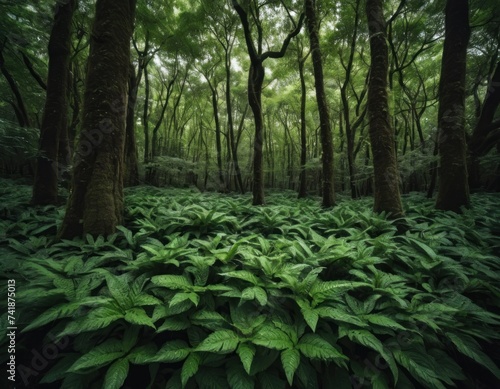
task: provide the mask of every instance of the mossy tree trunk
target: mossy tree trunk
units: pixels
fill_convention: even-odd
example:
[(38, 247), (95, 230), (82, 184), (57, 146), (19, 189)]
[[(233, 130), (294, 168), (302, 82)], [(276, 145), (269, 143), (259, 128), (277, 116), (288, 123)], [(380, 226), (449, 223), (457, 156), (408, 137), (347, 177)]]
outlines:
[(135, 0), (97, 0), (95, 18), (91, 36), (91, 43), (85, 89), (81, 131), (75, 156), (72, 189), (59, 237), (70, 238), (88, 233), (95, 236), (112, 234), (123, 219), (123, 188), (125, 132), (130, 55), (130, 43), (133, 27)]
[(464, 126), (465, 118), (465, 83), (467, 48), (470, 36), (468, 0), (447, 0), (445, 15), (445, 38), (444, 42), (439, 90), (439, 101), (438, 118), (439, 138), (438, 142), (440, 162), (439, 171), (439, 185), (436, 208), (459, 212), (462, 206), (468, 207), (470, 203), (466, 156), (467, 149)]
[(316, 94), (320, 123), (320, 127), (322, 151), (322, 207), (331, 207), (335, 205), (334, 176), (334, 157), (333, 138), (324, 84), (322, 59), (319, 40), (318, 29), (318, 24), (316, 16), (316, 0), (305, 0), (305, 6), (310, 45), (313, 64)]
[[(76, 1), (72, 0), (60, 5), (56, 8), (54, 20), (48, 46), (49, 60), (46, 99), (40, 132), (39, 151), (35, 173), (32, 198), (32, 203), (37, 205), (56, 204), (58, 200), (58, 184), (59, 168), (58, 164), (59, 152), (59, 145), (67, 143), (67, 131), (68, 121), (67, 117), (68, 105), (68, 87), (71, 44), (71, 27)], [(65, 154), (69, 150), (61, 150)]]
[(370, 37), (370, 49), (371, 63), (369, 80), (368, 99), (369, 129), (374, 170), (374, 212), (389, 212), (392, 218), (397, 218), (403, 215), (399, 184), (399, 175), (396, 156), (394, 131), (391, 125), (388, 100), (388, 48), (386, 40), (386, 24), (383, 12), (383, 0), (366, 0), (366, 11)]

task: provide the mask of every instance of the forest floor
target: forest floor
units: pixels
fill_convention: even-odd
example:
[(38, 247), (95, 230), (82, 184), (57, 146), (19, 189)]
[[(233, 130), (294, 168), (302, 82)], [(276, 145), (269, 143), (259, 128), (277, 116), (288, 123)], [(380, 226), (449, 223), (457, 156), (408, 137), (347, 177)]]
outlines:
[[(9, 180), (0, 180), (0, 267), (3, 281), (0, 289), (7, 294), (7, 279), (16, 280), (16, 312), (19, 381), (30, 387), (107, 388), (131, 387), (204, 388), (364, 388), (446, 388), (455, 385), (465, 388), (494, 388), (500, 381), (500, 194), (478, 193), (472, 196), (473, 208), (460, 214), (435, 210), (433, 201), (418, 193), (403, 196), (406, 216), (397, 222), (371, 212), (372, 198), (353, 200), (339, 196), (335, 209), (321, 209), (319, 198), (297, 199), (295, 192), (269, 193), (267, 206), (253, 207), (249, 196), (202, 193), (194, 190), (141, 187), (126, 189), (125, 225), (113, 236), (53, 241), (64, 212), (64, 206), (30, 207), (31, 187)], [(19, 366), (32, 367), (32, 351), (65, 343), (34, 375)], [(1, 341), (0, 363), (7, 361), (7, 344)], [(6, 304), (1, 317), (1, 328), (5, 326), (8, 314)]]

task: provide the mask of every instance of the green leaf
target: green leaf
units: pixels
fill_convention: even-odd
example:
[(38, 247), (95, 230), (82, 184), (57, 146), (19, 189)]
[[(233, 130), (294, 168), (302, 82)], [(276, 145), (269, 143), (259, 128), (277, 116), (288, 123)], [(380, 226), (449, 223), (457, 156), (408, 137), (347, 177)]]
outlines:
[(385, 360), (388, 364), (394, 377), (394, 381), (397, 382), (398, 380), (398, 369), (393, 356), (390, 351), (387, 351), (384, 347), (381, 341), (373, 334), (366, 330), (346, 330), (348, 336), (350, 340), (358, 343), (362, 345), (378, 352)]
[(175, 341), (166, 342), (162, 347), (156, 354), (156, 355), (149, 360), (151, 362), (158, 362), (171, 363), (178, 362), (183, 360), (190, 355), (191, 351), (190, 347), (185, 341), (181, 340), (173, 340)]
[(438, 361), (435, 360), (423, 350), (417, 351), (394, 349), (393, 353), (398, 363), (407, 369), (413, 377), (423, 385), (431, 389), (446, 389), (440, 380), (440, 370)]
[(371, 323), (384, 327), (386, 327), (397, 330), (401, 330), (405, 331), (407, 329), (401, 325), (394, 320), (386, 316), (379, 314), (372, 314), (370, 315), (366, 315), (366, 319)]
[(151, 318), (148, 316), (144, 309), (139, 307), (135, 307), (127, 310), (126, 309), (124, 319), (128, 322), (132, 324), (143, 325), (148, 326), (154, 329), (156, 329)]
[(193, 292), (187, 293), (183, 292), (179, 292), (171, 299), (169, 303), (169, 307), (172, 307), (178, 304), (180, 304), (186, 301), (190, 301), (196, 306), (198, 305), (200, 298), (197, 294)]
[(500, 379), (500, 371), (493, 361), (482, 351), (480, 345), (471, 336), (463, 334), (458, 335), (447, 331), (446, 335), (453, 343), (461, 353), (469, 357), (485, 367), (499, 379)]
[(258, 279), (254, 274), (249, 271), (244, 270), (241, 270), (237, 271), (232, 271), (219, 274), (226, 277), (240, 279), (248, 282), (254, 285), (258, 285), (260, 283)]
[(217, 353), (230, 353), (236, 350), (240, 341), (238, 335), (234, 331), (230, 330), (219, 330), (211, 334), (200, 343), (196, 349), (196, 351), (207, 351)]
[(60, 304), (54, 307), (50, 308), (44, 312), (30, 323), (30, 324), (23, 328), (22, 332), (29, 331), (42, 326), (60, 318), (70, 317), (82, 306), (80, 302), (75, 302), (69, 303)]
[(241, 298), (244, 300), (252, 300), (257, 299), (257, 300), (261, 306), (265, 306), (267, 303), (268, 298), (266, 292), (263, 288), (258, 286), (253, 286), (255, 287), (249, 287), (244, 289), (242, 292)]
[(199, 368), (201, 361), (201, 356), (196, 353), (191, 353), (187, 358), (182, 366), (181, 375), (182, 388), (185, 387), (189, 379), (195, 375)]
[(71, 322), (66, 326), (64, 330), (59, 336), (72, 335), (78, 334), (84, 332), (94, 331), (106, 327), (111, 324), (111, 323), (124, 317), (124, 315), (116, 310), (111, 308), (105, 307), (98, 307), (90, 312), (86, 317)]
[(306, 322), (312, 330), (314, 333), (319, 319), (319, 315), (315, 309), (307, 308), (303, 308), (302, 307), (301, 312)]
[(297, 349), (301, 351), (303, 355), (310, 359), (333, 360), (337, 361), (340, 360), (347, 360), (348, 358), (340, 352), (327, 341), (320, 336), (316, 334), (306, 334), (301, 337), (297, 345)]
[(159, 333), (163, 332), (167, 330), (172, 331), (179, 331), (184, 330), (190, 327), (191, 323), (189, 319), (183, 315), (179, 315), (179, 316), (170, 317), (165, 319), (163, 323), (160, 327), (158, 327), (156, 332)]
[(293, 348), (293, 343), (285, 332), (277, 328), (273, 325), (269, 324), (265, 324), (259, 329), (252, 339), (252, 341), (254, 344), (269, 348), (271, 349), (282, 350)]
[(179, 289), (188, 291), (192, 289), (193, 286), (191, 282), (187, 277), (179, 275), (159, 275), (151, 277), (151, 282), (156, 285), (164, 287), (175, 290), (175, 289)]
[(109, 368), (106, 374), (104, 381), (103, 387), (107, 389), (120, 389), (125, 381), (127, 377), (129, 369), (129, 361), (125, 357), (114, 362)]
[(241, 342), (238, 347), (236, 351), (239, 356), (243, 366), (248, 375), (249, 373), (250, 375), (251, 367), (256, 351), (255, 348), (252, 344), (244, 342)]
[(281, 352), (281, 360), (289, 385), (293, 387), (293, 378), (296, 371), (300, 363), (300, 354), (298, 350), (294, 349), (286, 349)]
[(332, 319), (339, 322), (347, 323), (355, 325), (359, 327), (368, 327), (368, 325), (356, 316), (344, 310), (338, 308), (326, 307), (320, 307), (315, 309), (317, 313), (321, 316), (319, 317)]
[(90, 351), (79, 358), (70, 368), (67, 372), (80, 372), (83, 370), (91, 368), (97, 368), (105, 365), (122, 357), (125, 353), (123, 346), (121, 341), (114, 339), (110, 339), (95, 347)]

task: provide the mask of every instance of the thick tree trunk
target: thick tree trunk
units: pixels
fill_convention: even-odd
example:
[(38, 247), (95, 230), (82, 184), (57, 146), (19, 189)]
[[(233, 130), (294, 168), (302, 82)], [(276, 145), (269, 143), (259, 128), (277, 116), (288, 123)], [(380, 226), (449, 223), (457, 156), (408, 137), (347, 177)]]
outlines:
[(97, 0), (95, 18), (91, 36), (91, 42), (84, 98), (82, 129), (79, 138), (78, 148), (75, 154), (75, 168), (73, 176), (72, 190), (59, 236), (63, 238), (70, 238), (84, 234), (99, 235), (108, 235), (114, 233), (117, 225), (121, 224), (123, 219), (123, 191), (125, 124), (127, 105), (127, 91), (130, 57), (130, 39), (132, 34), (135, 0)]
[(320, 121), (322, 152), (322, 207), (331, 207), (335, 205), (334, 178), (334, 156), (333, 139), (324, 85), (322, 60), (319, 41), (318, 30), (318, 26), (316, 18), (316, 0), (306, 0), (305, 5), (308, 30), (313, 64), (316, 94)]
[(390, 119), (388, 100), (388, 49), (386, 39), (386, 24), (383, 13), (383, 0), (367, 0), (366, 7), (370, 38), (371, 64), (369, 80), (368, 99), (369, 128), (374, 170), (374, 212), (389, 212), (392, 218), (397, 218), (403, 215), (403, 211), (400, 197), (399, 178), (395, 147), (395, 138)]
[(467, 48), (470, 34), (468, 0), (448, 0), (446, 5), (445, 26), (445, 37), (442, 60), (440, 84), (438, 119), (440, 164), (439, 171), (439, 185), (436, 208), (458, 212), (462, 206), (469, 207), (470, 203), (466, 157), (466, 144), (464, 127), (465, 117), (465, 84)]
[(58, 162), (60, 141), (67, 143), (67, 131), (68, 121), (67, 117), (68, 103), (69, 69), (70, 55), (71, 25), (76, 2), (72, 0), (58, 7), (56, 12), (48, 46), (49, 62), (46, 98), (40, 133), (39, 148), (32, 195), (32, 203), (37, 205), (50, 204), (56, 204), (58, 200), (58, 186), (59, 170)]

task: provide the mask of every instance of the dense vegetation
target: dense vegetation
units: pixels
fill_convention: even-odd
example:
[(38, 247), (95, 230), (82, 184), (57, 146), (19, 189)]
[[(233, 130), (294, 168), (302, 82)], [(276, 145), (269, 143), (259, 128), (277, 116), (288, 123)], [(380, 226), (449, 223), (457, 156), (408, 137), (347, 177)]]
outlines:
[[(292, 192), (270, 194), (268, 207), (252, 207), (249, 197), (204, 193), (193, 190), (173, 190), (139, 187), (127, 189), (126, 225), (109, 237), (54, 241), (51, 237), (61, 221), (64, 209), (55, 206), (29, 207), (30, 187), (3, 180), (0, 199), (5, 208), (1, 224), (1, 265), (5, 277), (18, 279), (18, 326), (23, 330), (17, 347), (24, 366), (19, 372), (27, 387), (94, 388), (334, 388), (399, 388), (494, 387), (500, 378), (499, 362), (500, 330), (500, 210), (498, 196), (484, 193), (472, 195), (477, 207), (462, 214), (434, 210), (432, 202), (416, 192), (405, 196), (406, 217), (393, 221), (369, 211), (369, 200), (342, 200), (334, 210), (322, 211), (316, 199), (297, 200)], [(35, 355), (52, 345), (44, 364), (30, 364)]]
[(490, 388), (500, 387), (500, 115), (500, 10), (497, 0), (192, 0), (0, 0), (0, 293), (8, 299), (0, 311), (1, 336), (0, 363), (9, 365), (7, 384), (16, 387), (82, 389), (105, 388), (229, 389)]

